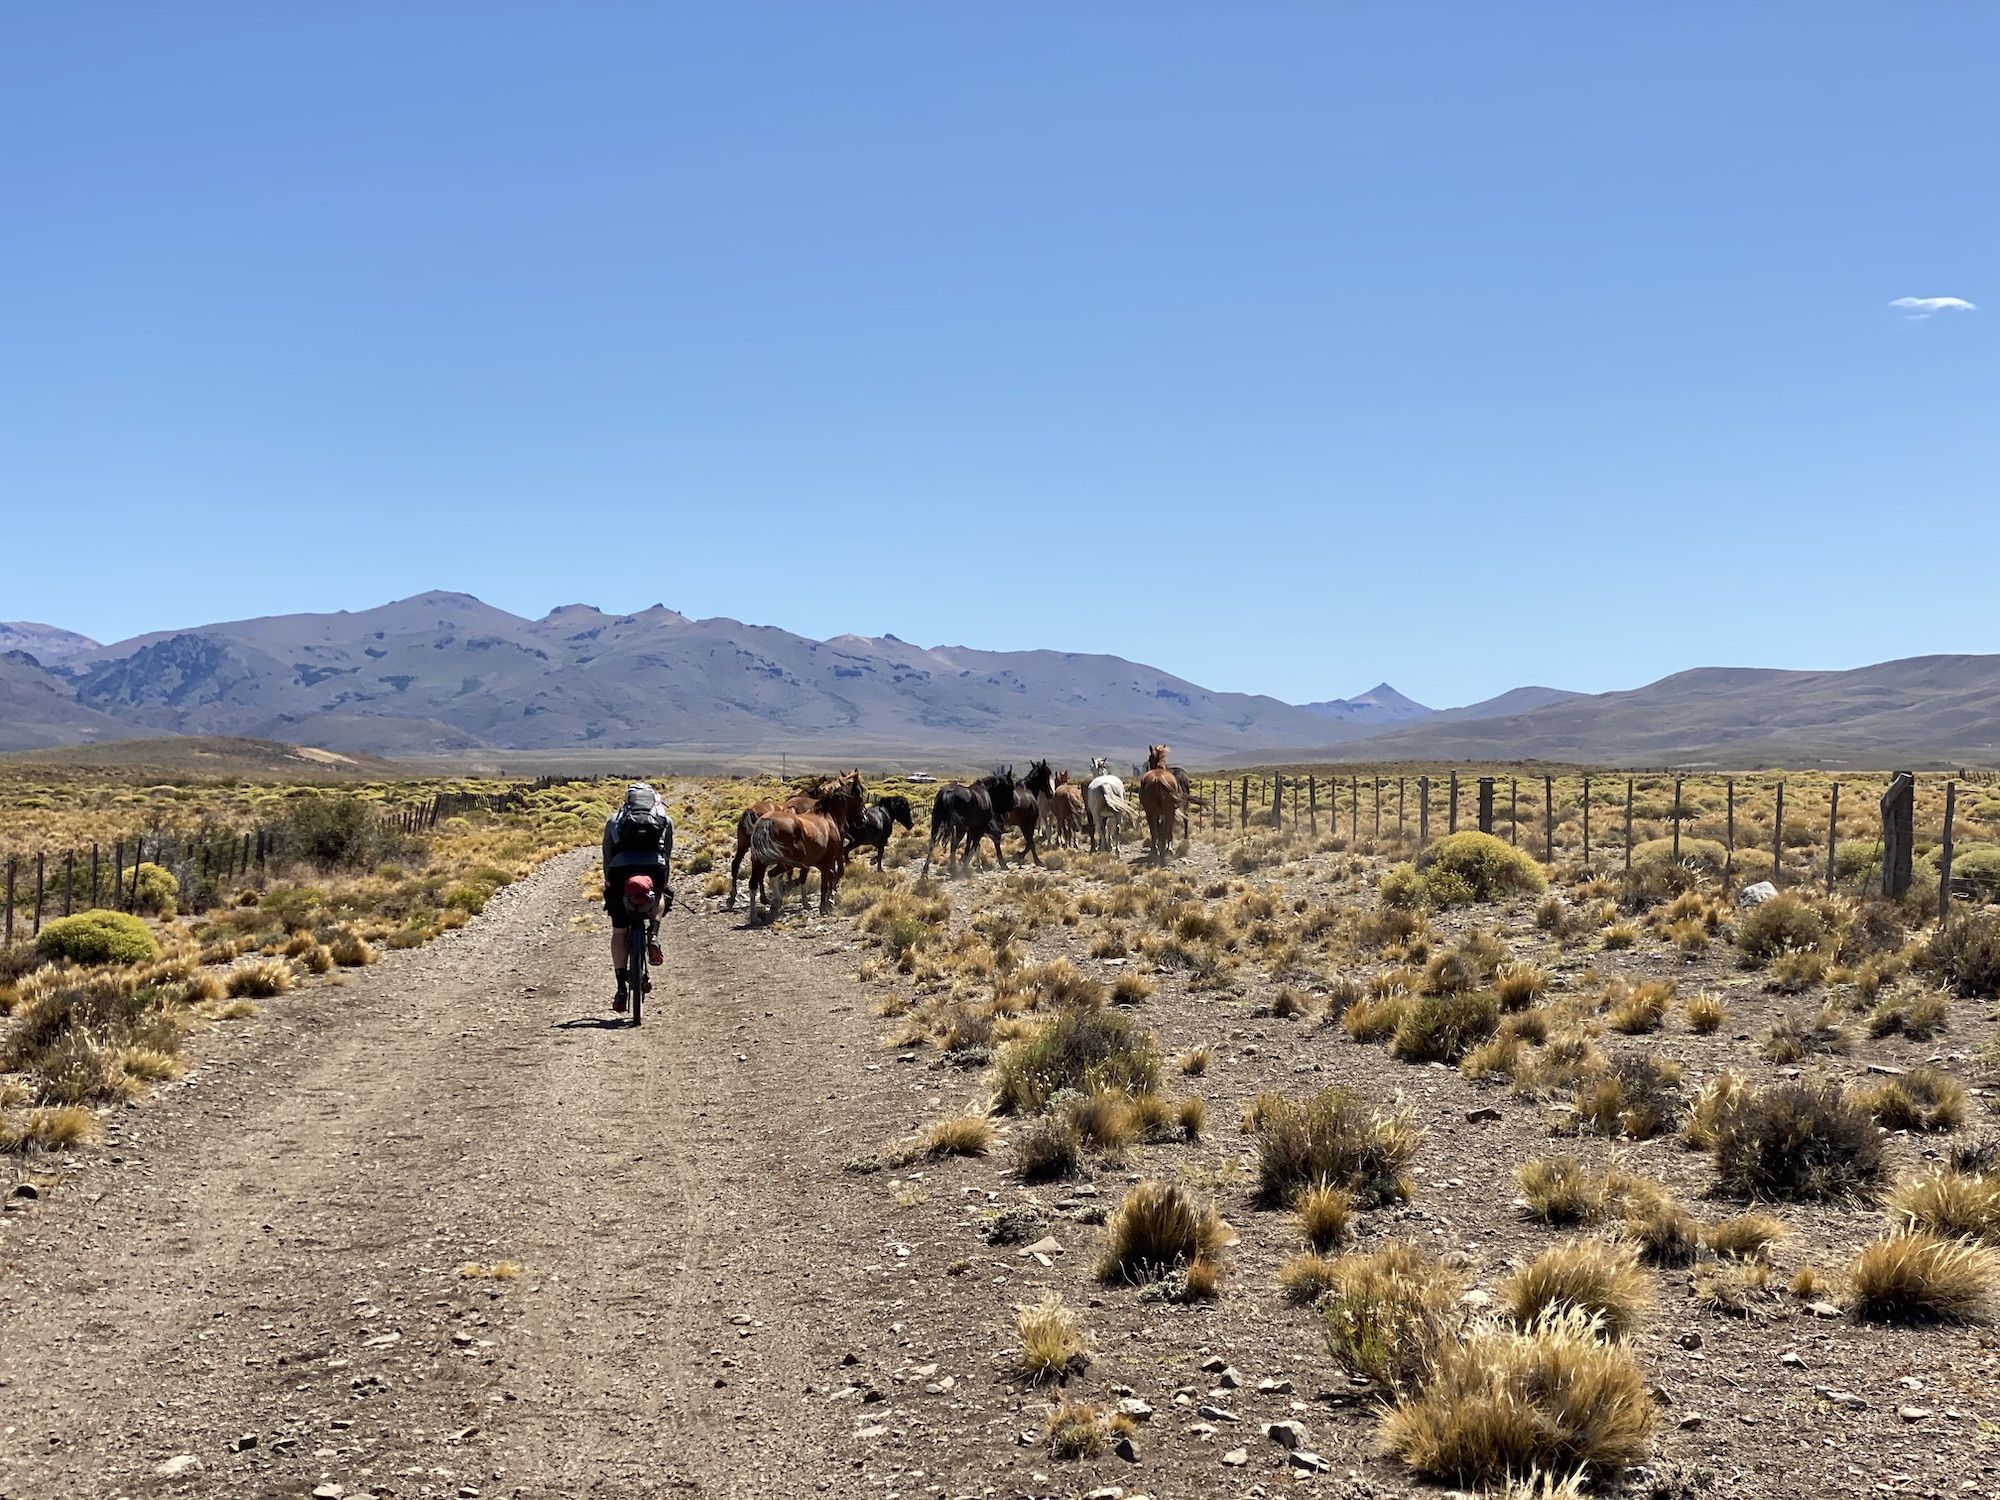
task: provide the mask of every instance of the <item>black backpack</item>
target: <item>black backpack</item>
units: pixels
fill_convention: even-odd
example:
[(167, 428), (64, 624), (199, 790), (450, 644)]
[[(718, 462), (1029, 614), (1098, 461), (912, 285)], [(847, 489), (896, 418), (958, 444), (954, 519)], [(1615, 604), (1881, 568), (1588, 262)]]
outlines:
[(618, 814), (614, 836), (614, 847), (618, 853), (658, 857), (661, 851), (669, 824), (657, 806), (647, 809), (624, 807)]

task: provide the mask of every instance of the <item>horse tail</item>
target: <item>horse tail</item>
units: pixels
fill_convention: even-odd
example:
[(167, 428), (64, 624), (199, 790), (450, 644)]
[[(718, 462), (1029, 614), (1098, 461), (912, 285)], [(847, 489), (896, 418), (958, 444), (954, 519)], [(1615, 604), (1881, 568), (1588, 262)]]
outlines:
[(1122, 815), (1129, 816), (1133, 815), (1133, 810), (1123, 796), (1108, 787), (1100, 789), (1105, 804), (1114, 811)]
[(777, 846), (771, 823), (768, 819), (760, 819), (752, 830), (750, 846), (753, 874), (760, 868), (765, 869), (783, 866), (784, 859)]

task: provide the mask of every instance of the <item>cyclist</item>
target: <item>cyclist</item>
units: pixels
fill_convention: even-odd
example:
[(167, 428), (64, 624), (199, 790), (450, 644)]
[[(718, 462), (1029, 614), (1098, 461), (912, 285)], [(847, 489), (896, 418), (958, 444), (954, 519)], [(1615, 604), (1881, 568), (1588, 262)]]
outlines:
[[(675, 828), (663, 800), (649, 784), (641, 782), (629, 785), (623, 803), (605, 825), (602, 844), (605, 909), (612, 923), (611, 958), (617, 987), (612, 1010), (623, 1013), (628, 1002), (625, 968), (629, 930), (635, 920), (626, 903), (627, 888), (643, 880), (654, 894), (649, 919), (656, 920), (673, 905), (673, 894), (667, 884)], [(664, 962), (657, 941), (648, 945), (648, 957), (654, 966)]]

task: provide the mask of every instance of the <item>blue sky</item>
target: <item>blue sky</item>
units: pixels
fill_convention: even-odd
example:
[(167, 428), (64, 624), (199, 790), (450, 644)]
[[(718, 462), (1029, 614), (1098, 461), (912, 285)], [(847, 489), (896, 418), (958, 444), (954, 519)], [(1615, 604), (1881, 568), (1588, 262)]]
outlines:
[[(946, 643), (1117, 651), (1212, 685), (1302, 699), (1359, 691), (1381, 678), (1440, 706), (1532, 681), (1595, 691), (1702, 664), (1840, 666), (1929, 651), (2000, 651), (1991, 595), (2000, 397), (1995, 11), (1962, 5), (1524, 4), (469, 5), (14, 6), (0, 28), (0, 613), (112, 637), (245, 614), (362, 606), (442, 586), (530, 615), (575, 600)], [(1915, 318), (1892, 300), (1942, 295), (1985, 305)]]

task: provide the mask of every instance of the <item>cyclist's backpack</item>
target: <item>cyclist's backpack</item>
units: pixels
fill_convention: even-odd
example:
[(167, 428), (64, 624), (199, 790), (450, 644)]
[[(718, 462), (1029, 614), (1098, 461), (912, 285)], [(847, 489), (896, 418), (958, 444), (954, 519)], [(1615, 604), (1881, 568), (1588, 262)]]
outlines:
[(659, 856), (666, 835), (667, 821), (656, 805), (652, 808), (642, 809), (629, 806), (622, 808), (617, 817), (613, 845), (618, 853)]

